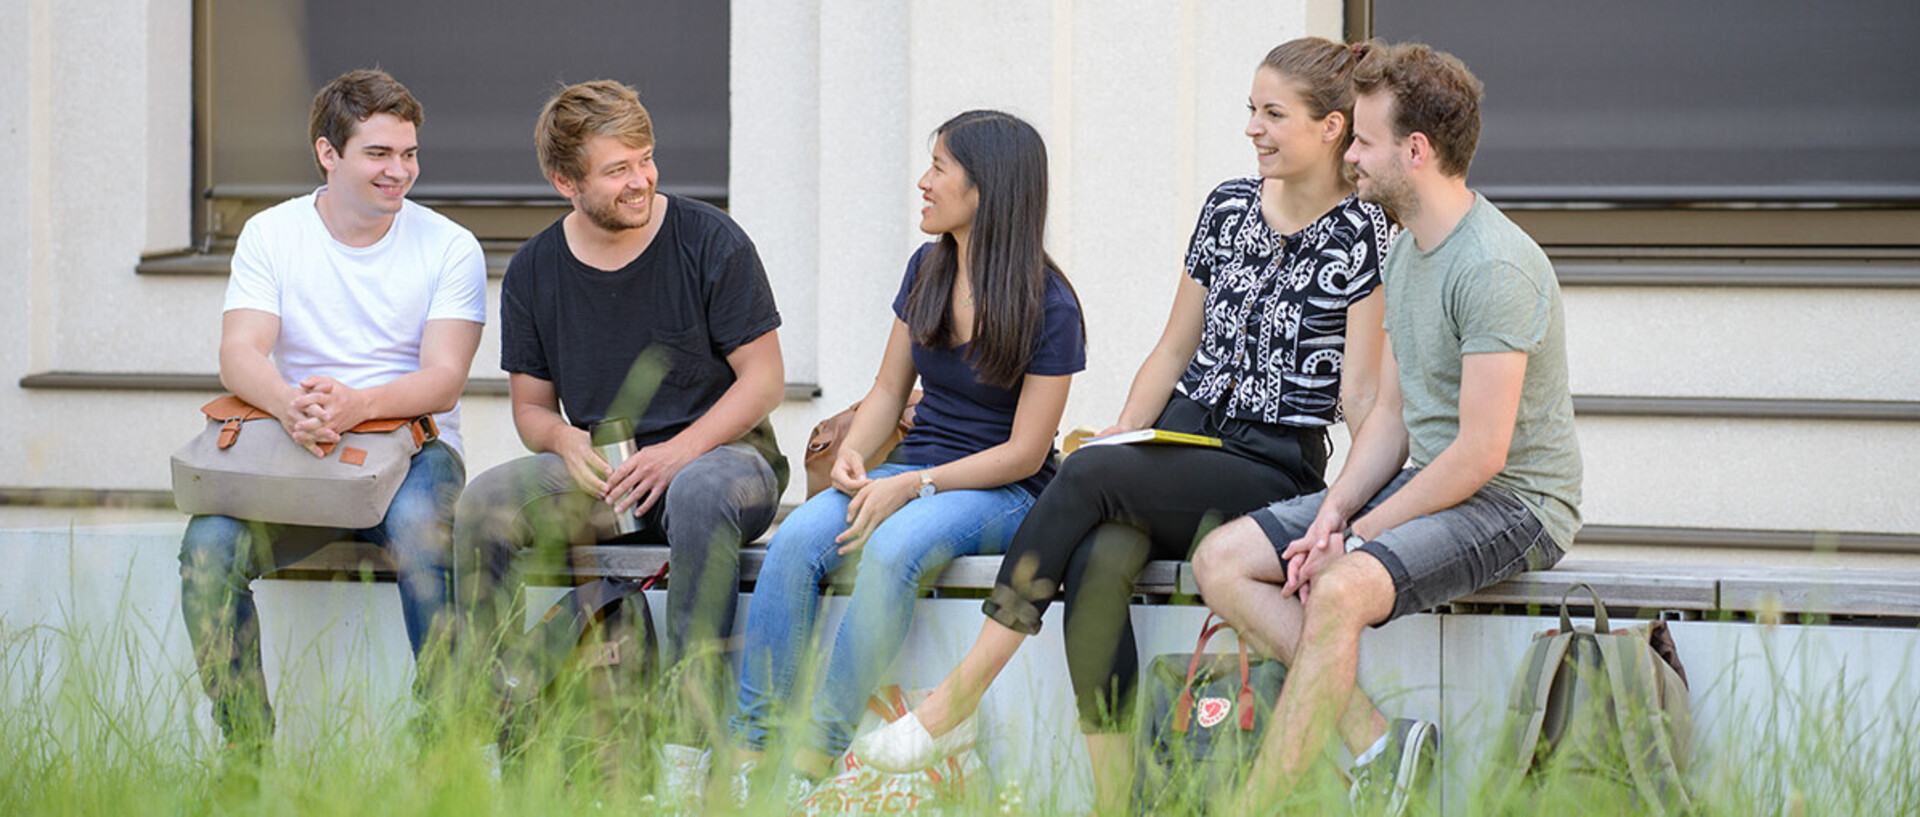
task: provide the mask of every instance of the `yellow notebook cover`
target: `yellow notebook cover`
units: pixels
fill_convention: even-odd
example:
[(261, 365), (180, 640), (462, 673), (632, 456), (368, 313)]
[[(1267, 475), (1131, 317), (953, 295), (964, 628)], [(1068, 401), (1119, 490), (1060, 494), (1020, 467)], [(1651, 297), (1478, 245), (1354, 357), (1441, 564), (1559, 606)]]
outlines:
[(1219, 438), (1149, 428), (1117, 433), (1103, 436), (1096, 436), (1098, 431), (1089, 426), (1084, 426), (1069, 432), (1063, 442), (1062, 451), (1069, 454), (1086, 446), (1134, 444), (1172, 444), (1219, 448), (1223, 444)]

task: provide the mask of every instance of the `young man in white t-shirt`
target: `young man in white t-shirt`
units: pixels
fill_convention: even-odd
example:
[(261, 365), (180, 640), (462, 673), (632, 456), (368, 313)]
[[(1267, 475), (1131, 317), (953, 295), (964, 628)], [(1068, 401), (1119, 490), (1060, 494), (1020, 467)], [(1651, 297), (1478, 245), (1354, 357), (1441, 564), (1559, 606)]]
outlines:
[(315, 454), (357, 424), (372, 419), (434, 415), (440, 432), (418, 452), (382, 523), (367, 529), (295, 526), (203, 515), (190, 520), (181, 551), (182, 605), (202, 679), (229, 748), (256, 754), (270, 738), (274, 723), (260, 660), (259, 628), (249, 582), (341, 538), (359, 538), (385, 546), (395, 561), (405, 625), (416, 656), (438, 640), (449, 596), (451, 522), (465, 476), (460, 447), (459, 399), (485, 323), (485, 262), (479, 243), (469, 231), (405, 197), (418, 175), (416, 130), (423, 121), (420, 105), (404, 87), (380, 70), (358, 70), (334, 79), (315, 96), (309, 133), (324, 186), (255, 215), (245, 226), (237, 243), (224, 309), (219, 357), (222, 383), (242, 399), (274, 415), (291, 438)]

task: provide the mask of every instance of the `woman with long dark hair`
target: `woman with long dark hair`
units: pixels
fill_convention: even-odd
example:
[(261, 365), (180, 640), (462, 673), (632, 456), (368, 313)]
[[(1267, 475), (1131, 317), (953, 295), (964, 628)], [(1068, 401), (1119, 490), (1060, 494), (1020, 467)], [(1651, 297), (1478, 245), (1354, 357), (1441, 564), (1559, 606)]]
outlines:
[(1221, 448), (1172, 445), (1086, 446), (1069, 457), (1012, 542), (985, 608), (988, 620), (971, 651), (914, 713), (862, 738), (854, 754), (882, 771), (917, 770), (973, 741), (973, 714), (987, 688), (1027, 637), (1036, 633), (1055, 592), (1065, 586), (1064, 634), (1082, 729), (1087, 735), (1100, 811), (1118, 813), (1127, 800), (1132, 764), (1127, 722), (1139, 668), (1128, 609), (1134, 578), (1149, 559), (1183, 559), (1211, 526), (1275, 501), (1322, 489), (1328, 454), (1326, 427), (1344, 415), (1352, 431), (1364, 420), (1373, 400), (1383, 336), (1379, 265), (1394, 228), (1380, 207), (1356, 200), (1342, 157), (1351, 138), (1352, 69), (1361, 51), (1319, 38), (1301, 38), (1276, 47), (1254, 72), (1246, 133), (1255, 148), (1259, 175), (1226, 181), (1212, 192), (1201, 212), (1164, 334), (1141, 366), (1111, 433), (1150, 427), (1219, 438)]
[[(750, 604), (733, 738), (746, 757), (740, 777), (744, 784), (767, 745), (780, 707), (791, 699), (811, 644), (822, 578), (851, 558), (860, 560), (854, 589), (817, 683), (794, 762), (798, 787), (828, 771), (834, 756), (845, 750), (865, 703), (904, 642), (920, 582), (936, 575), (956, 556), (1002, 552), (1054, 470), (1052, 446), (1073, 374), (1085, 367), (1085, 346), (1078, 297), (1044, 249), (1047, 184), (1046, 151), (1039, 134), (1025, 121), (998, 111), (968, 111), (936, 130), (931, 165), (919, 182), (923, 201), (920, 229), (939, 238), (914, 252), (895, 300), (892, 330), (874, 386), (861, 402), (831, 473), (834, 488), (810, 498), (784, 521), (773, 537)], [(924, 389), (913, 426), (886, 463), (870, 471), (863, 466), (893, 430), (917, 379)]]

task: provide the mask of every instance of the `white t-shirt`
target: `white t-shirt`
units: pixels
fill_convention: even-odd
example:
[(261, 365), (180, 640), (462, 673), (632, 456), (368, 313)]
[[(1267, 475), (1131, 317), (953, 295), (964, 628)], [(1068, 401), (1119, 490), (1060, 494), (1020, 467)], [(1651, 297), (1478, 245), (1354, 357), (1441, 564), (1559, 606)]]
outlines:
[[(372, 246), (354, 249), (333, 239), (316, 211), (315, 198), (325, 187), (258, 213), (245, 224), (236, 245), (224, 310), (253, 309), (279, 316), (281, 326), (272, 356), (282, 376), (293, 384), (313, 375), (326, 375), (355, 388), (374, 387), (419, 369), (422, 337), (426, 321), (444, 319), (485, 322), (486, 270), (482, 249), (471, 232), (428, 208), (406, 200), (386, 234)], [(441, 439), (463, 457), (458, 405), (436, 417)]]

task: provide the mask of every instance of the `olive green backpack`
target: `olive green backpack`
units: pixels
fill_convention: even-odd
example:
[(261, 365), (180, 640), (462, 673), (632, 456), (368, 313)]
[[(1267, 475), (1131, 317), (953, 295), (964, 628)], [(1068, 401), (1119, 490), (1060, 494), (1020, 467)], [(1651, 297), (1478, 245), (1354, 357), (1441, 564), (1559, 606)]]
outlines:
[[(1559, 627), (1535, 634), (1511, 690), (1506, 729), (1493, 761), (1492, 794), (1503, 801), (1515, 796), (1533, 774), (1546, 774), (1577, 787), (1592, 787), (1596, 797), (1616, 797), (1650, 813), (1683, 813), (1693, 810), (1683, 779), (1692, 739), (1686, 676), (1665, 621), (1652, 621), (1613, 631), (1604, 604), (1589, 585), (1572, 586), (1562, 598)], [(1566, 599), (1583, 587), (1593, 599), (1593, 627), (1575, 628)]]

